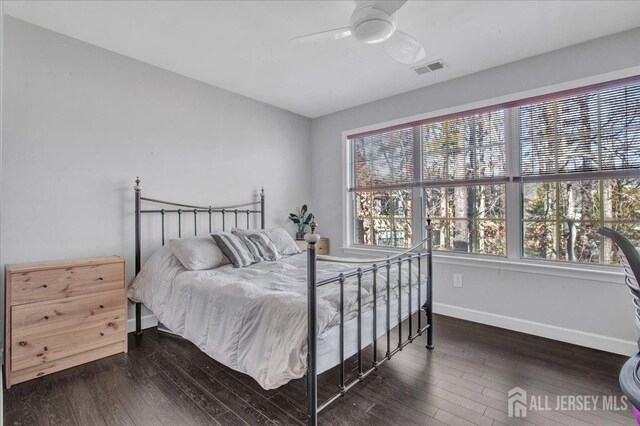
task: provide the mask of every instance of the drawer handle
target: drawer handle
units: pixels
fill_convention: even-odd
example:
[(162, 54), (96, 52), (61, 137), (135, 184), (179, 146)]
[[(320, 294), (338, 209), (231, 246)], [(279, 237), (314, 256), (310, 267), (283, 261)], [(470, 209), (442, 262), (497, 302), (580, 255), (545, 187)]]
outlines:
[(42, 286), (43, 288), (47, 288), (48, 287), (47, 284), (43, 284)]
[(44, 318), (46, 320), (50, 319), (48, 318), (50, 317), (45, 315)]
[(19, 343), (20, 347), (21, 345), (22, 347), (27, 346), (27, 342), (25, 341), (20, 341)]
[(102, 309), (104, 308), (104, 305), (103, 306), (102, 304), (98, 306)]

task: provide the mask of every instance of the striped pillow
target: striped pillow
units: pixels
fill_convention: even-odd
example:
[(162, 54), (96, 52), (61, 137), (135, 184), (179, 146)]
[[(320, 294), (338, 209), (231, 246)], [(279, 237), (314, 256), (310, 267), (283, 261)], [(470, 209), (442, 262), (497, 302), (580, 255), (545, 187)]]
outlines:
[(276, 260), (280, 257), (275, 245), (268, 237), (263, 234), (253, 234), (245, 236), (238, 236), (245, 244), (257, 262), (266, 261), (272, 261)]
[(236, 268), (245, 267), (257, 262), (243, 241), (238, 237), (230, 233), (224, 232), (211, 234), (218, 246), (234, 266)]

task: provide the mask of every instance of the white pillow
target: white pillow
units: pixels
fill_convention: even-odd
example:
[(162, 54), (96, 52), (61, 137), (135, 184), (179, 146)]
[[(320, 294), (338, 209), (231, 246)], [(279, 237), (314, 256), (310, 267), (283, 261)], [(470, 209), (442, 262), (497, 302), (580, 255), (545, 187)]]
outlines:
[(211, 236), (207, 236), (173, 239), (169, 240), (169, 245), (173, 253), (187, 270), (202, 270), (213, 269), (230, 263), (229, 259), (224, 255)]
[(233, 228), (232, 233), (239, 236), (247, 236), (251, 234), (264, 234), (274, 243), (278, 251), (282, 255), (300, 254), (301, 252), (294, 240), (288, 232), (282, 228), (255, 229), (251, 230)]

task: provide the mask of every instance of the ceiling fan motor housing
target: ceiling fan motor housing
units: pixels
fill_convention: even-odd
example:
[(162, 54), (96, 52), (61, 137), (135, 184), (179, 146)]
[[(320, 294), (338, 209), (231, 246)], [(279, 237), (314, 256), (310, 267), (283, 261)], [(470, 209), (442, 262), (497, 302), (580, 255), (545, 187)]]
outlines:
[(385, 41), (395, 32), (397, 25), (397, 20), (395, 16), (390, 16), (384, 12), (369, 5), (355, 10), (351, 16), (350, 25), (352, 33), (358, 41), (369, 44), (381, 43)]

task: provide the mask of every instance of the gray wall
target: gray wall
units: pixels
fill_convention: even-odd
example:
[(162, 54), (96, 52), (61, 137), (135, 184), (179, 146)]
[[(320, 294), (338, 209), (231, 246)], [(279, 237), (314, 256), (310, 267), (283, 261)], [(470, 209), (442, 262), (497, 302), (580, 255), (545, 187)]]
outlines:
[[(332, 239), (332, 252), (340, 255), (343, 231), (342, 131), (552, 85), (640, 65), (640, 29), (615, 35), (322, 117), (313, 121), (8, 17), (5, 18), (3, 126), (0, 223), (0, 264), (38, 260), (110, 254), (121, 254), (130, 260), (130, 274), (133, 270), (133, 179), (139, 174), (145, 195), (197, 203), (234, 203), (256, 196), (263, 184), (267, 193), (267, 224), (286, 226), (287, 211), (306, 200), (318, 218), (321, 233)], [(435, 265), (435, 303), (439, 312), (608, 350), (630, 353), (635, 340), (630, 302), (617, 269), (601, 271), (535, 265), (507, 260), (493, 261), (439, 255)], [(464, 288), (452, 288), (453, 271), (464, 274)], [(147, 222), (143, 230), (146, 236), (158, 231), (158, 223)], [(147, 250), (159, 244), (157, 239), (144, 238)]]
[[(468, 258), (449, 258), (441, 256), (435, 264), (435, 301), (439, 312), (604, 349), (625, 352), (633, 351), (635, 337), (632, 308), (620, 275), (615, 271), (602, 273), (552, 267), (540, 267), (520, 262), (483, 262)], [(318, 118), (312, 121), (313, 189), (313, 209), (320, 225), (320, 233), (331, 238), (333, 254), (339, 254), (343, 233), (343, 213), (341, 209), (344, 191), (342, 179), (343, 159), (343, 131), (490, 99), (624, 69), (640, 66), (640, 28), (599, 39), (374, 102)], [(463, 273), (464, 288), (452, 288), (453, 272)]]
[[(115, 254), (127, 257), (132, 277), (134, 247), (133, 180), (140, 175), (144, 195), (189, 203), (226, 205), (258, 199), (259, 187), (264, 186), (267, 196), (267, 226), (287, 226), (287, 213), (310, 197), (310, 120), (300, 116), (155, 67), (6, 16), (3, 91), (4, 120), (2, 153), (1, 224), (1, 264)], [(159, 233), (157, 223), (148, 222), (142, 231)], [(194, 227), (187, 216), (183, 229), (190, 232)], [(147, 250), (159, 240), (145, 239)]]

